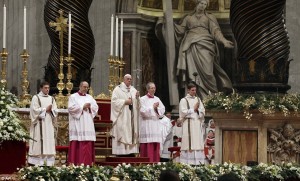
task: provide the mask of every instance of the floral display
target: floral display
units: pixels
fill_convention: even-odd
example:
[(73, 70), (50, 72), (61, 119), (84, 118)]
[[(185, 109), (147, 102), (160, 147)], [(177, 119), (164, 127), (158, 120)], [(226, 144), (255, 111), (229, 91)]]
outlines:
[(11, 109), (16, 106), (18, 101), (17, 97), (13, 94), (8, 91), (4, 88), (2, 88), (4, 87), (0, 88), (0, 144), (4, 141), (13, 141), (11, 140), (18, 141), (23, 141), (25, 142), (28, 138), (29, 140), (29, 134), (26, 129), (22, 124), (20, 119), (19, 119), (17, 114)]
[(64, 165), (60, 167), (53, 167), (55, 166), (48, 167), (32, 166), (26, 167), (19, 169), (17, 177), (18, 177), (18, 180), (44, 181), (49, 180), (53, 181), (57, 180), (64, 181), (86, 181), (90, 180), (95, 181), (108, 181), (110, 177), (111, 179), (113, 168), (108, 166), (107, 167), (99, 166), (83, 166), (85, 165), (75, 166), (74, 165), (66, 166)]
[(79, 180), (83, 181), (114, 180), (123, 180), (127, 181), (142, 180), (150, 180), (152, 181), (159, 180), (160, 173), (165, 170), (172, 170), (179, 174), (180, 180), (189, 181), (212, 181), (225, 174), (234, 174), (242, 181), (258, 181), (262, 180), (269, 181), (300, 180), (300, 168), (298, 165), (282, 163), (281, 165), (271, 165), (260, 163), (259, 165), (250, 167), (237, 164), (229, 163), (210, 165), (203, 165), (193, 166), (185, 164), (167, 162), (169, 163), (162, 163), (143, 165), (138, 165), (134, 166), (129, 164), (120, 164), (116, 167), (106, 166), (74, 166), (74, 165), (58, 167), (44, 167), (32, 166), (19, 169), (17, 175), (19, 180), (37, 180), (41, 181), (48, 180), (58, 181), (61, 180), (68, 181)]
[(292, 114), (298, 115), (298, 111), (300, 107), (300, 94), (243, 94), (239, 94), (234, 92), (228, 95), (221, 93), (211, 94), (203, 101), (206, 109), (211, 110), (225, 110), (226, 112), (235, 111), (243, 112), (245, 117), (250, 120), (252, 116), (251, 110), (257, 110), (261, 113), (266, 115), (275, 113), (277, 111), (282, 112), (285, 117)]

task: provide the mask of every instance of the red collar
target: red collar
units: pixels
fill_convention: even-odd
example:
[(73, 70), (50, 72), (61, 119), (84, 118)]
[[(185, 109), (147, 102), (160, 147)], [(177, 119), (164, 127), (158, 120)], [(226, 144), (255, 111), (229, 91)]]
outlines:
[(148, 93), (148, 95), (147, 93), (148, 98), (154, 98), (154, 96), (153, 96)]
[(86, 94), (84, 94), (78, 91), (77, 93), (81, 96), (86, 96)]

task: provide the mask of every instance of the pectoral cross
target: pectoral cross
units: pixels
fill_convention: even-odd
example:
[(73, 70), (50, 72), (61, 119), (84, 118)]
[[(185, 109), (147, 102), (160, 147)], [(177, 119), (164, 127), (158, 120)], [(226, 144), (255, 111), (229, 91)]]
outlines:
[[(63, 10), (59, 10), (60, 17), (56, 18), (56, 22), (49, 22), (49, 26), (52, 27), (56, 27), (55, 30), (59, 32), (60, 48), (60, 56), (63, 56), (63, 38), (64, 32), (67, 32), (68, 23), (66, 22), (68, 22), (68, 18), (64, 18), (63, 15)], [(72, 22), (71, 27), (72, 29), (74, 26)]]

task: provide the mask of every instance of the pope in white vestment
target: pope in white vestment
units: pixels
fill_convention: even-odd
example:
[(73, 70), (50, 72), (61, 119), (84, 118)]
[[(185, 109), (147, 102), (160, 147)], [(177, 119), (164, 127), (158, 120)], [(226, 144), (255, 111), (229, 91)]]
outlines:
[(138, 121), (140, 105), (139, 104), (139, 93), (131, 84), (131, 79), (132, 81), (131, 75), (127, 74), (124, 77), (124, 81), (120, 85), (116, 86), (112, 93), (111, 102), (111, 115), (110, 117), (113, 123), (111, 132), (112, 140), (112, 154), (121, 155), (127, 155), (137, 153), (139, 153), (138, 136)]
[(179, 116), (182, 123), (183, 134), (182, 136), (181, 149), (180, 162), (194, 165), (198, 165), (201, 163), (205, 164), (204, 145), (204, 120), (205, 110), (200, 98), (196, 97), (196, 86), (193, 84), (188, 84), (188, 93), (186, 97), (181, 99), (179, 105)]
[(95, 100), (91, 95), (87, 94), (87, 91), (89, 87), (88, 83), (84, 81), (85, 82), (81, 82), (79, 92), (72, 94), (69, 98), (68, 106), (69, 116), (69, 138), (70, 142), (68, 158), (68, 162), (77, 165), (83, 164), (86, 165), (92, 165), (95, 161), (95, 156), (94, 143), (96, 140), (95, 130), (94, 123), (94, 118), (98, 111), (98, 106)]
[(43, 82), (40, 86), (40, 90), (39, 94), (33, 96), (31, 103), (30, 110), (31, 125), (30, 128), (30, 137), (34, 139), (29, 141), (29, 145), (28, 162), (29, 164), (38, 165), (42, 165), (53, 166), (55, 162), (55, 153), (56, 155), (55, 144), (54, 127), (56, 120), (58, 114), (56, 102), (52, 96), (48, 95), (49, 91), (49, 83)]

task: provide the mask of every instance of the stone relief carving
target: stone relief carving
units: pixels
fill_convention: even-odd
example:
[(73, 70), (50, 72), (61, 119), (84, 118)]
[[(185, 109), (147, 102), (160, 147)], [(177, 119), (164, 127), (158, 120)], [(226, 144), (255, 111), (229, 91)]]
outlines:
[(300, 130), (295, 130), (293, 126), (290, 124), (286, 124), (282, 127), (277, 129), (270, 129), (268, 130), (269, 134), (269, 141), (267, 149), (269, 159), (268, 161), (273, 163), (292, 162), (298, 162), (299, 158), (300, 148), (299, 144), (300, 138)]

